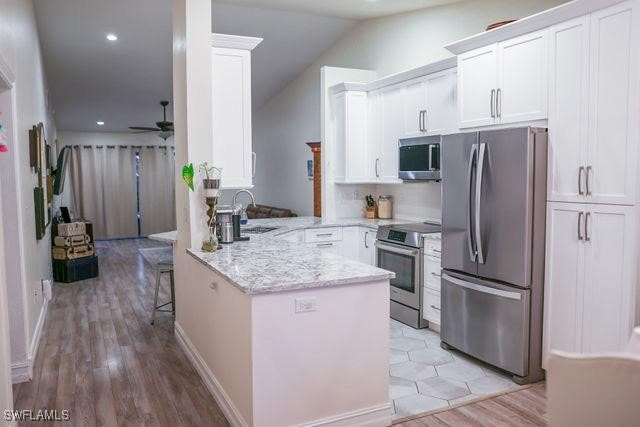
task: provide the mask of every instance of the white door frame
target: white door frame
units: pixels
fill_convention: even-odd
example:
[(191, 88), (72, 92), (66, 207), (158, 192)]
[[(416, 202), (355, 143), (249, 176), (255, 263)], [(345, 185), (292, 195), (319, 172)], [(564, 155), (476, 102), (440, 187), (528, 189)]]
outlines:
[[(3, 222), (2, 197), (2, 187), (0, 184), (0, 407), (4, 409), (13, 409), (13, 404), (10, 345), (9, 325), (7, 291), (7, 286), (4, 250), (5, 246), (3, 230), (2, 226)], [(11, 90), (11, 95), (12, 113), (10, 117), (13, 133), (10, 137), (11, 141), (16, 141), (15, 96), (15, 77), (13, 73), (4, 58), (0, 55), (0, 91)]]

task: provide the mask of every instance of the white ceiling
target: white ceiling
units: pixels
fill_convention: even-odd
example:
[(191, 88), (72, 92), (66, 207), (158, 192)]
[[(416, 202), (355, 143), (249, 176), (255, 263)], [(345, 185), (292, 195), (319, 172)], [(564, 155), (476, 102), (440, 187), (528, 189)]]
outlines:
[[(172, 0), (35, 0), (36, 13), (49, 89), (58, 129), (81, 131), (126, 131), (128, 126), (150, 126), (161, 119), (162, 110), (158, 103), (162, 99), (172, 100)], [(253, 51), (253, 107), (259, 108), (311, 64), (323, 52), (358, 23), (358, 19), (401, 12), (458, 0), (228, 0), (223, 3), (213, 0), (213, 28), (215, 32), (261, 37), (265, 40)], [(105, 39), (106, 33), (116, 33), (119, 38), (114, 44)], [(105, 121), (104, 127), (96, 125), (97, 120)]]
[(453, 3), (461, 0), (221, 0), (221, 2), (238, 5), (274, 8), (283, 10), (303, 12), (352, 19), (366, 19), (395, 14), (446, 4)]
[[(44, 63), (57, 126), (59, 130), (112, 131), (122, 131), (131, 125), (149, 126), (162, 118), (162, 111), (158, 101), (172, 97), (172, 0), (35, 0), (35, 6), (40, 38), (43, 48)], [(112, 31), (120, 38), (114, 43), (108, 42), (104, 36)], [(106, 125), (99, 128), (96, 124), (96, 120), (103, 120)]]

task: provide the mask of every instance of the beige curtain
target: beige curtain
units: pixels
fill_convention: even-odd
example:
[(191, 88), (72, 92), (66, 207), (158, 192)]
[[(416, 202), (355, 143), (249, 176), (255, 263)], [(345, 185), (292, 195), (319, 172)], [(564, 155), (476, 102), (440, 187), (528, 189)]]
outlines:
[(73, 146), (71, 152), (70, 173), (71, 177), (73, 210), (77, 216), (93, 223), (94, 238), (99, 239), (138, 237), (136, 197), (135, 153), (131, 147), (105, 146)]
[(139, 150), (140, 158), (140, 169), (139, 188), (141, 224), (141, 236), (147, 236), (154, 233), (176, 230), (175, 183), (174, 179), (175, 173), (175, 156), (173, 147), (162, 146), (144, 147)]

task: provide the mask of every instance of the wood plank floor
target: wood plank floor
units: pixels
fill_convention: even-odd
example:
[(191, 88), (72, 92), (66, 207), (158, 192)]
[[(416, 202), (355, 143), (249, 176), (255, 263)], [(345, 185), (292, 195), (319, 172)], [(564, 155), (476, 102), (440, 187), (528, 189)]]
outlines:
[(469, 403), (450, 409), (395, 424), (401, 427), (453, 427), (472, 426), (476, 427), (513, 426), (546, 426), (546, 395), (544, 383), (538, 383), (526, 389), (511, 392), (479, 401)]
[[(142, 239), (97, 242), (96, 246), (100, 262), (100, 277), (70, 284), (55, 284), (35, 363), (33, 381), (14, 385), (15, 408), (31, 410), (48, 409), (71, 410), (71, 421), (66, 425), (91, 426), (147, 425), (152, 426), (224, 426), (229, 425), (216, 403), (178, 345), (173, 333), (173, 316), (169, 313), (157, 313), (155, 327), (149, 324), (153, 297), (154, 272), (138, 252), (139, 248), (160, 246), (164, 244)], [(169, 300), (168, 279), (164, 279), (160, 301)], [(39, 426), (48, 424), (40, 422), (33, 422)]]

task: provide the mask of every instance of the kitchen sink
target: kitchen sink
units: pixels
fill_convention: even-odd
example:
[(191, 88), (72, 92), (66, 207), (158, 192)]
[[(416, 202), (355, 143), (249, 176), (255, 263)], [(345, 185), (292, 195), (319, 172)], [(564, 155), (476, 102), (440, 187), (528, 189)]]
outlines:
[(251, 227), (243, 228), (242, 227), (241, 232), (245, 234), (261, 234), (269, 232), (278, 229), (278, 227), (253, 226)]

